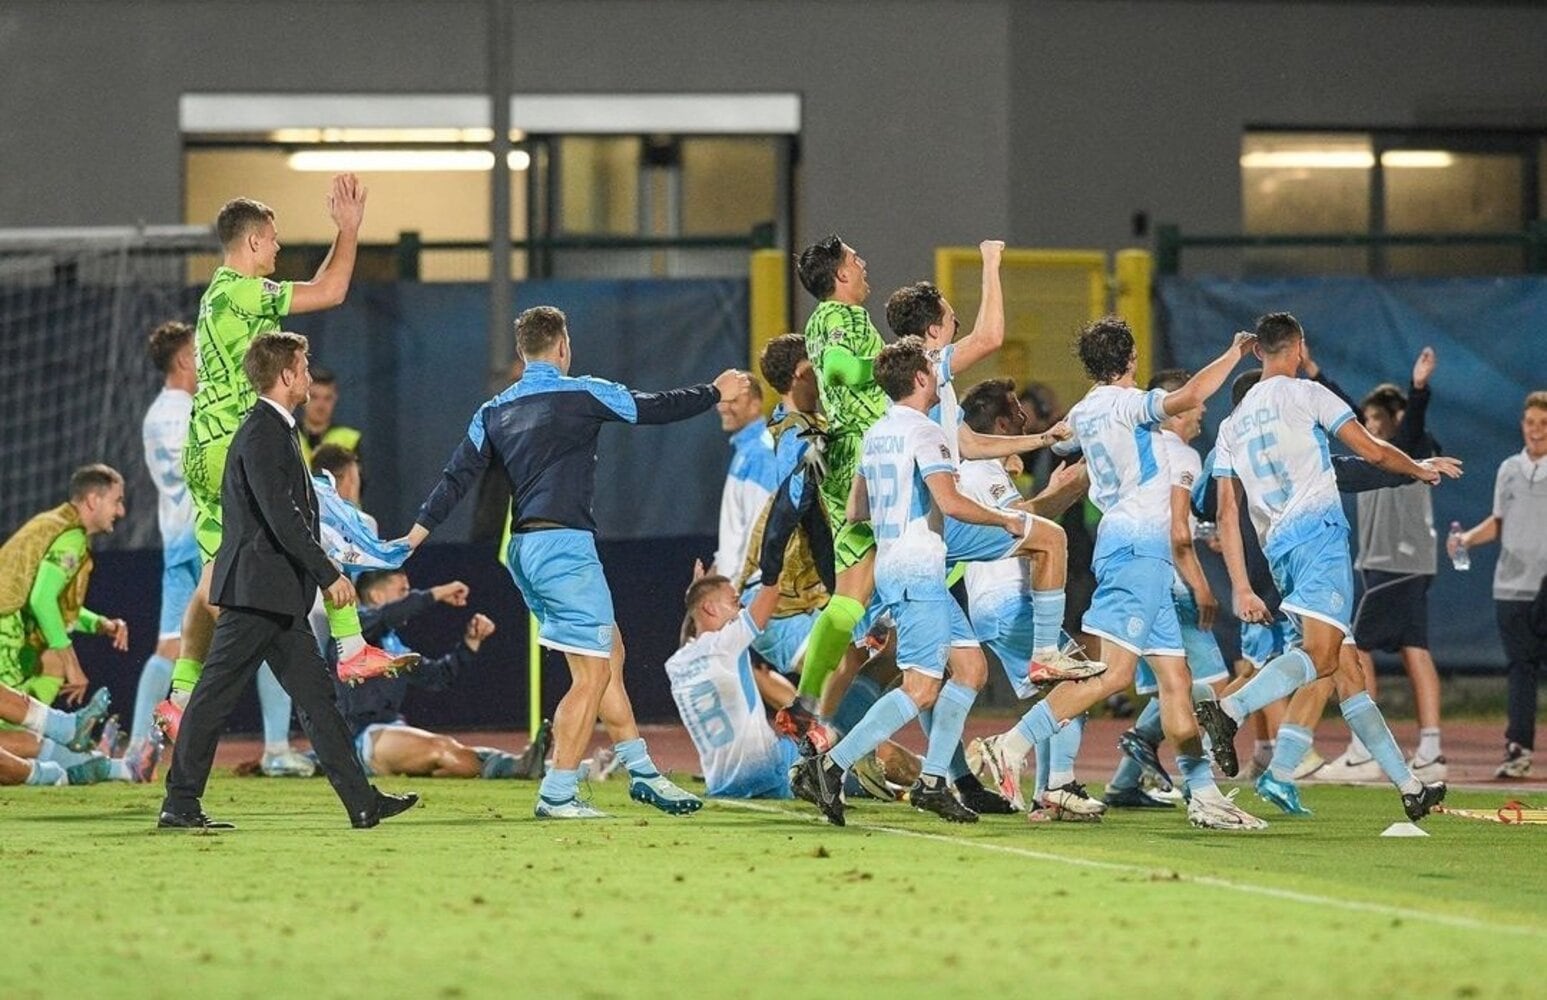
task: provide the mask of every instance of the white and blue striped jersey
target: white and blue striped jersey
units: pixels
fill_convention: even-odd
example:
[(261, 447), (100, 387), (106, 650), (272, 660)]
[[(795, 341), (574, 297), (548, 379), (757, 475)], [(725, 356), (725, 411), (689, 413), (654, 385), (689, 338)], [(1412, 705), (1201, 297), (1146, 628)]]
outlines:
[(1330, 522), (1347, 528), (1329, 449), (1329, 439), (1354, 415), (1350, 407), (1324, 386), (1306, 379), (1277, 376), (1265, 379), (1252, 388), (1219, 428), (1212, 474), (1215, 478), (1234, 477), (1242, 482), (1251, 518), (1265, 553), (1271, 557), (1294, 544), (1297, 526)]
[(885, 601), (897, 601), (909, 587), (945, 592), (945, 547), (942, 534), (943, 522), (925, 483), (926, 476), (944, 472), (955, 476), (956, 466), (944, 430), (921, 411), (894, 403), (864, 435), (859, 472), (865, 479), (870, 511), (870, 521), (877, 544), (876, 569), (876, 593)]
[(1097, 529), (1096, 557), (1130, 546), (1136, 555), (1171, 560), (1169, 536), (1171, 476), (1167, 453), (1160, 439), (1159, 422), (1165, 418), (1162, 402), (1167, 393), (1159, 389), (1147, 391), (1105, 384), (1093, 387), (1065, 418), (1073, 430), (1073, 438), (1056, 449), (1061, 452), (1081, 450), (1086, 458), (1090, 481), (1089, 498), (1104, 515)]
[(718, 631), (698, 635), (666, 660), (665, 668), (674, 700), (699, 756), (709, 796), (752, 797), (782, 787), (787, 778), (780, 774), (781, 758), (776, 745), (778, 738), (768, 722), (755, 684), (748, 648), (760, 632), (746, 610)]
[(158, 492), (158, 521), (166, 563), (170, 565), (197, 558), (199, 554), (193, 528), (194, 511), (183, 473), (182, 456), (192, 415), (193, 397), (181, 389), (163, 388), (152, 403), (143, 420), (142, 433), (145, 463)]
[(939, 402), (929, 415), (938, 423), (945, 434), (953, 462), (960, 463), (959, 440), (961, 417), (961, 409), (952, 379), (955, 344), (950, 344), (930, 354), (938, 383)]
[[(1009, 597), (1028, 595), (1032, 592), (1032, 562), (1028, 559), (1012, 556), (1003, 559), (966, 563), (965, 580), (969, 607), (975, 609), (999, 603)], [(959, 488), (962, 494), (988, 507), (999, 509), (1010, 509), (1023, 498), (1000, 460), (978, 459), (961, 462), (959, 473)]]

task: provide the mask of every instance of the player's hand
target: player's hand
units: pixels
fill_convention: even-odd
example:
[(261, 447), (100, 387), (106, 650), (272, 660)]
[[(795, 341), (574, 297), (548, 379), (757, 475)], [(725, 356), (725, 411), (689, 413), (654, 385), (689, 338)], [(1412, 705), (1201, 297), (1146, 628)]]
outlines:
[(357, 599), (355, 590), (348, 577), (341, 574), (334, 582), (327, 587), (325, 592), (328, 601), (333, 607), (338, 608), (355, 605)]
[(497, 631), (494, 622), (482, 613), (477, 613), (469, 621), (464, 632), (464, 642), (472, 651), (477, 652), (482, 642)]
[(44, 655), (44, 666), (56, 666), (63, 681), (59, 693), (64, 696), (66, 704), (79, 706), (85, 698), (89, 684), (88, 679), (72, 647), (68, 647), (58, 650), (45, 650)]
[(1044, 438), (1050, 441), (1066, 441), (1073, 437), (1073, 432), (1072, 428), (1067, 421), (1060, 420), (1046, 430), (1043, 434)]
[(1202, 631), (1207, 632), (1211, 630), (1217, 617), (1220, 605), (1209, 587), (1204, 587), (1201, 593), (1194, 595), (1198, 610), (1198, 625)]
[(1050, 475), (1048, 487), (1055, 492), (1062, 492), (1065, 488), (1074, 486), (1077, 482), (1088, 484), (1086, 462), (1082, 460), (1058, 467)]
[(1001, 240), (985, 240), (979, 243), (980, 254), (985, 267), (997, 267), (1000, 263), (1005, 246), (1005, 242)]
[(1434, 470), (1446, 478), (1457, 479), (1461, 478), (1463, 474), (1463, 464), (1462, 460), (1446, 456), (1435, 456), (1421, 461), (1417, 464)]
[(1454, 560), (1460, 549), (1464, 547), (1470, 547), (1469, 542), (1470, 532), (1462, 532), (1459, 536), (1453, 535), (1447, 536), (1446, 543), (1446, 549), (1448, 557)]
[(461, 581), (452, 581), (431, 588), (431, 594), (435, 601), (455, 607), (462, 607), (466, 605), (470, 587)]
[(704, 565), (701, 559), (695, 559), (692, 574), (692, 582), (696, 582), (709, 574), (709, 570)]
[(1425, 388), (1436, 366), (1436, 354), (1432, 347), (1426, 346), (1420, 353), (1415, 362), (1412, 373), (1412, 384), (1414, 388), (1420, 389)]
[(1237, 352), (1240, 357), (1245, 357), (1251, 354), (1256, 344), (1256, 337), (1254, 333), (1247, 331), (1237, 331), (1233, 337), (1231, 347)]
[(355, 174), (348, 173), (333, 176), (328, 202), (328, 208), (330, 216), (338, 229), (342, 232), (357, 233), (362, 223), (366, 194), (366, 190)]
[(1235, 590), (1233, 599), (1235, 614), (1239, 621), (1256, 624), (1269, 624), (1272, 620), (1264, 601), (1249, 589)]
[(122, 619), (112, 619), (104, 618), (99, 621), (98, 634), (112, 638), (112, 647), (117, 651), (124, 652), (128, 650), (129, 641), (127, 623)]
[(743, 394), (750, 391), (750, 377), (748, 373), (734, 369), (728, 369), (720, 374), (712, 384), (719, 392), (721, 401), (728, 401), (739, 398)]

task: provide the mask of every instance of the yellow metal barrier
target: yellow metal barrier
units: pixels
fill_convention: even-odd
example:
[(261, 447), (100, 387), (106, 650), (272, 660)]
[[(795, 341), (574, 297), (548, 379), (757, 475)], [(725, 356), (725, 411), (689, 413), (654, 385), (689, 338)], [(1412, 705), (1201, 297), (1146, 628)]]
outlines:
[[(774, 338), (790, 330), (788, 283), (793, 264), (788, 254), (776, 248), (752, 251), (749, 263), (749, 367), (757, 374), (758, 359), (765, 345)], [(770, 412), (777, 401), (776, 393), (766, 392), (763, 398), (765, 412)]]
[(1154, 267), (1153, 257), (1148, 251), (1131, 249), (1119, 251), (1115, 256), (1114, 271), (1114, 311), (1127, 320), (1134, 334), (1137, 352), (1137, 382), (1141, 388), (1146, 385), (1154, 369), (1153, 309), (1151, 292)]

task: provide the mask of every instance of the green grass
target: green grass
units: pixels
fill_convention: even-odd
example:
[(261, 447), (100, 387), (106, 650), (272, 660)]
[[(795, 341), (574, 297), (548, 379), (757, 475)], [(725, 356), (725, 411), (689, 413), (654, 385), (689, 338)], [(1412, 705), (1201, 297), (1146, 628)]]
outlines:
[[(713, 804), (692, 818), (676, 819), (626, 801), (622, 784), (594, 785), (596, 802), (618, 818), (588, 825), (531, 821), (531, 784), (394, 780), (383, 787), (419, 789), (426, 805), (371, 832), (352, 832), (325, 782), (219, 778), (212, 784), (205, 807), (242, 828), (216, 836), (152, 831), (158, 788), (6, 789), (0, 795), (0, 851), (12, 945), (0, 960), (0, 997), (233, 997), (826, 996), (1014, 995), (1519, 997), (1540, 988), (1547, 951), (1547, 827), (1510, 828), (1438, 815), (1425, 822), (1430, 839), (1377, 838), (1401, 812), (1391, 791), (1309, 788), (1314, 819), (1278, 819), (1264, 834), (1232, 835), (1190, 830), (1180, 814), (1118, 814), (1100, 825), (1029, 825), (1016, 816), (958, 828), (898, 805), (856, 807), (845, 830), (812, 823), (802, 803), (766, 803), (773, 813)], [(1500, 795), (1452, 792), (1452, 804), (1494, 807)]]

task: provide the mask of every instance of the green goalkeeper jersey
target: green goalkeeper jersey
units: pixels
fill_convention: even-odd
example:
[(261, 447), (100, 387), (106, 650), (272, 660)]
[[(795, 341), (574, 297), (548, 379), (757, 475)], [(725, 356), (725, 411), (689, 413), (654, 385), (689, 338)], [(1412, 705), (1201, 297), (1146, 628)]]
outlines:
[[(828, 300), (820, 303), (807, 322), (804, 333), (808, 357), (819, 373), (823, 370), (823, 352), (832, 347), (843, 348), (862, 361), (872, 361), (885, 345), (864, 307)], [(844, 385), (819, 377), (820, 396), (830, 436), (861, 435), (887, 411), (891, 401), (873, 380), (860, 385)]]
[(258, 399), (243, 369), (243, 360), (249, 344), (257, 334), (280, 330), (280, 319), (290, 311), (294, 283), (244, 275), (230, 267), (218, 267), (200, 302), (196, 334), (198, 388), (193, 401), (190, 441), (197, 446), (233, 436), (242, 419)]

